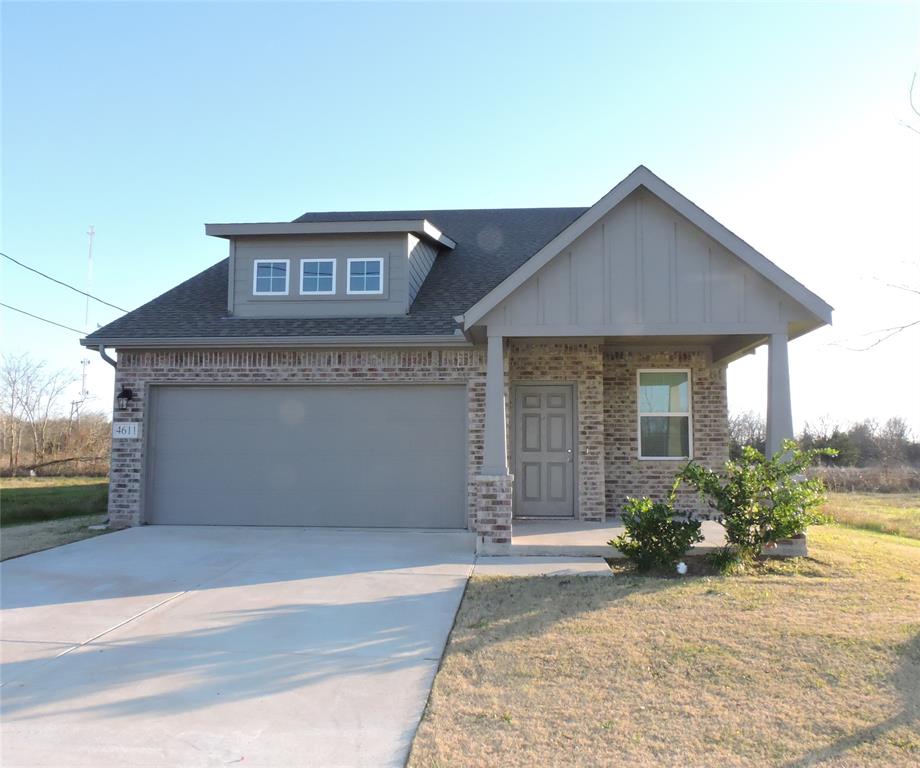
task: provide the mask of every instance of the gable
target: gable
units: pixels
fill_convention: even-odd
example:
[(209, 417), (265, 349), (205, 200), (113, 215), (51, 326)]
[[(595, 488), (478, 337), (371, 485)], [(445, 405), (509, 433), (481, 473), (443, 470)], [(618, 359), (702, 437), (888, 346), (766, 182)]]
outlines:
[[(619, 186), (466, 314), (466, 328), (482, 324), (502, 334), (640, 335), (789, 332), (793, 337), (830, 321), (830, 307), (644, 168), (639, 169)], [(669, 193), (681, 209), (663, 199), (659, 192)]]

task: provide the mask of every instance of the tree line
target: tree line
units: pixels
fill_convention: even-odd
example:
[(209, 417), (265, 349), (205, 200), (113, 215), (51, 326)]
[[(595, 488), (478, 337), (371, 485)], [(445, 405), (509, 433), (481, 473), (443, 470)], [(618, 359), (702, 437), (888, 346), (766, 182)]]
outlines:
[[(893, 417), (882, 423), (868, 418), (846, 427), (823, 418), (818, 423), (807, 423), (796, 439), (803, 450), (831, 448), (837, 451), (837, 457), (821, 456), (821, 463), (827, 466), (852, 467), (920, 467), (920, 442), (914, 440), (906, 421), (900, 417)], [(766, 426), (764, 418), (758, 413), (746, 412), (729, 417), (730, 451), (732, 458), (740, 457), (742, 446), (751, 445), (763, 453), (766, 443)]]
[[(86, 410), (86, 398), (69, 403), (64, 403), (64, 396), (75, 379), (69, 372), (49, 369), (45, 363), (25, 354), (0, 356), (0, 452), (3, 474), (13, 475), (30, 474), (107, 474), (111, 434), (111, 422), (105, 414)], [(68, 416), (62, 415), (69, 406)]]

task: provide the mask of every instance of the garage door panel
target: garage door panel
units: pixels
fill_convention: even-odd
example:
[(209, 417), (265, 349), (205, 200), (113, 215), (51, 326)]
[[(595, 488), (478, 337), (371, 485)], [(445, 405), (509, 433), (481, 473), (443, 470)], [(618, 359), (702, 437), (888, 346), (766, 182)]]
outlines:
[(466, 398), (463, 386), (367, 386), (291, 387), (155, 387), (152, 394), (146, 516), (149, 523), (208, 524), (464, 527), (466, 514)]

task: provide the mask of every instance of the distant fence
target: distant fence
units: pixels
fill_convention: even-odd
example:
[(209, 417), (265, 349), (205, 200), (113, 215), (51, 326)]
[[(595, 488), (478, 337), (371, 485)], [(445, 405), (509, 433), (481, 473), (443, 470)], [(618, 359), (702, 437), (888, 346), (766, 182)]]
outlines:
[(874, 466), (872, 467), (814, 467), (808, 471), (808, 476), (821, 478), (829, 491), (842, 492), (906, 493), (920, 491), (920, 469), (914, 467), (904, 466), (890, 467)]

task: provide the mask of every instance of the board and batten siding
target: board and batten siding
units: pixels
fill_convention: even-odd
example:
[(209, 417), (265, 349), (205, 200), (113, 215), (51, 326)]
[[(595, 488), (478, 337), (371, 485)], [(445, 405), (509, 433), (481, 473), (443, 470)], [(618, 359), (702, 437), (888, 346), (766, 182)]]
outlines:
[(437, 250), (429, 243), (409, 234), (408, 239), (408, 302), (410, 306), (415, 299), (421, 287), (437, 256)]
[[(410, 306), (406, 234), (395, 233), (390, 235), (362, 235), (239, 237), (234, 239), (231, 251), (233, 268), (232, 283), (232, 314), (241, 317), (278, 317), (282, 318), (323, 317), (355, 317), (404, 315)], [(384, 258), (384, 292), (380, 295), (347, 295), (347, 262), (348, 258)], [(288, 294), (276, 296), (253, 296), (253, 268), (256, 259), (287, 259), (291, 270)], [(336, 259), (336, 292), (333, 296), (300, 295), (300, 259)]]
[(537, 335), (548, 333), (627, 335), (770, 332), (806, 315), (806, 310), (656, 196), (641, 189), (634, 192), (485, 316), (487, 326), (509, 335)]

